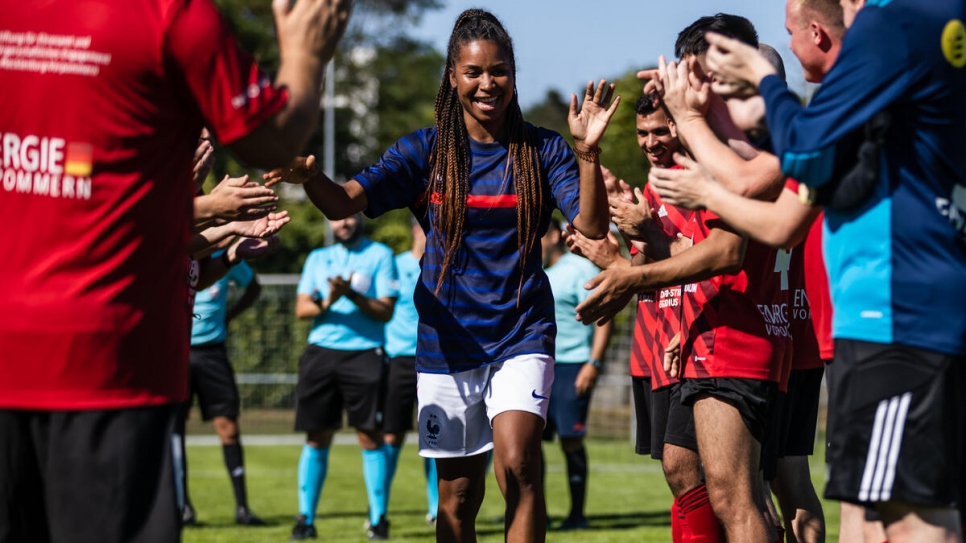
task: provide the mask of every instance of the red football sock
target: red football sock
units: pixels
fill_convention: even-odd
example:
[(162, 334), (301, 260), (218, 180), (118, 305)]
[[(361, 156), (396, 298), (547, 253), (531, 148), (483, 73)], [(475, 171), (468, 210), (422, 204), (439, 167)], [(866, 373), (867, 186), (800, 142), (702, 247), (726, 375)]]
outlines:
[(672, 543), (690, 543), (690, 539), (684, 540), (683, 527), (685, 520), (682, 513), (677, 499), (675, 499), (672, 504), (670, 514), (671, 521)]
[(725, 543), (723, 528), (715, 515), (711, 506), (705, 485), (700, 485), (681, 496), (678, 500), (679, 505), (684, 517), (685, 524), (684, 529), (684, 540), (693, 543)]

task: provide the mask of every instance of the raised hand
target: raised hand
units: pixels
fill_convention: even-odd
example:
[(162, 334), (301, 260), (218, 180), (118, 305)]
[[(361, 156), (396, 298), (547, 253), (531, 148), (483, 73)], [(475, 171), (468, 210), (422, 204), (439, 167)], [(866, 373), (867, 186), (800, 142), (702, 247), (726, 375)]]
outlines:
[(673, 61), (667, 62), (665, 57), (660, 55), (658, 65), (658, 79), (663, 92), (663, 103), (677, 123), (682, 123), (693, 117), (704, 117), (708, 110), (711, 92), (711, 86), (699, 63), (693, 59), (689, 62), (683, 62), (679, 64)]
[(690, 209), (704, 209), (713, 190), (720, 187), (707, 169), (678, 152), (674, 157), (676, 163), (683, 168), (679, 169), (651, 168), (648, 177), (648, 181), (653, 190), (667, 203)]
[(227, 176), (206, 196), (198, 197), (205, 199), (205, 204), (216, 217), (226, 220), (248, 220), (262, 217), (275, 210), (278, 197), (272, 190), (249, 180), (247, 175), (237, 178), (231, 178)]
[(606, 79), (601, 79), (595, 89), (593, 81), (588, 82), (583, 102), (579, 109), (576, 94), (572, 95), (568, 119), (570, 130), (576, 144), (583, 147), (582, 151), (596, 149), (620, 101), (620, 96), (614, 96), (614, 84), (607, 85)]
[(653, 213), (647, 200), (639, 188), (634, 188), (634, 198), (629, 200), (623, 193), (620, 197), (609, 197), (608, 202), (612, 221), (625, 236), (638, 240), (646, 238), (647, 222), (653, 220)]
[(310, 155), (306, 157), (297, 157), (288, 165), (284, 167), (275, 169), (262, 175), (265, 187), (270, 187), (279, 183), (300, 184), (304, 184), (314, 176), (318, 171), (315, 155)]
[(716, 79), (736, 85), (742, 82), (746, 83), (757, 89), (760, 82), (765, 76), (777, 73), (774, 66), (755, 48), (735, 39), (729, 38), (709, 31), (704, 37), (710, 46), (706, 56), (706, 61), (708, 68), (714, 75)]
[(635, 280), (642, 275), (644, 266), (626, 268), (617, 268), (605, 270), (586, 284), (584, 289), (593, 290), (590, 296), (576, 307), (577, 320), (586, 324), (594, 323), (603, 324), (609, 321), (628, 304), (636, 292)]
[(349, 0), (299, 0), (292, 6), (288, 0), (273, 0), (272, 5), (280, 51), (283, 61), (289, 56), (305, 54), (315, 56), (323, 65), (333, 57), (337, 45), (347, 26), (353, 2)]

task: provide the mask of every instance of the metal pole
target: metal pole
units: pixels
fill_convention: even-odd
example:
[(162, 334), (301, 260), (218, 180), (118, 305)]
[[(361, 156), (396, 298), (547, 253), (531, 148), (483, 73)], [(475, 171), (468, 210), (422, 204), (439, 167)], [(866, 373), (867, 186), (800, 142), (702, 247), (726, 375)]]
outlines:
[[(323, 171), (329, 179), (335, 180), (335, 149), (334, 96), (335, 79), (334, 70), (334, 58), (328, 65), (326, 69), (324, 91), (324, 115), (323, 138)], [(325, 240), (325, 246), (333, 245), (334, 239), (331, 230), (326, 223)]]

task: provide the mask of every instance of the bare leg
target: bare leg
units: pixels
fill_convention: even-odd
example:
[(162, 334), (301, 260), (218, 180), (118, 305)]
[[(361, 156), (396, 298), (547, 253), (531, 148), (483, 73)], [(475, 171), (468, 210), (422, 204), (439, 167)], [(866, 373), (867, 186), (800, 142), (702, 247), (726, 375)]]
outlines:
[(494, 454), (494, 472), (506, 502), (506, 541), (510, 543), (543, 542), (546, 537), (546, 509), (542, 483), (541, 438), (544, 422), (538, 415), (522, 411), (506, 411), (493, 418)]
[(436, 527), (436, 538), (438, 543), (472, 543), (476, 541), (475, 521), (484, 497), (485, 483), (486, 453), (469, 457), (457, 458), (437, 458), (436, 463), (439, 482), (439, 502)]
[(769, 543), (769, 531), (755, 497), (759, 483), (758, 466), (760, 455), (760, 444), (751, 434), (735, 407), (711, 396), (698, 399), (693, 407), (699, 452), (705, 470), (708, 492), (714, 512), (724, 525), (728, 542)]
[(905, 503), (891, 502), (877, 505), (884, 526), (889, 543), (952, 543), (961, 542), (961, 533), (959, 515), (957, 509), (923, 507)]
[(665, 443), (663, 448), (662, 459), (662, 465), (667, 483), (674, 497), (679, 498), (688, 491), (701, 485), (700, 460), (697, 452), (683, 447)]

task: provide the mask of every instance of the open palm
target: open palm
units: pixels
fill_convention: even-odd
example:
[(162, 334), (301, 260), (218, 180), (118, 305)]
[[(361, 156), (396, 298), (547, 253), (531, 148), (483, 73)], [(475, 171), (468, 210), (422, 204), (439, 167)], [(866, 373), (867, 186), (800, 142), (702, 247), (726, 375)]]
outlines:
[(608, 85), (605, 79), (601, 79), (595, 89), (593, 81), (588, 82), (583, 102), (579, 110), (576, 95), (572, 95), (568, 120), (570, 131), (575, 140), (589, 147), (597, 147), (620, 101), (620, 97), (614, 95), (614, 84)]

